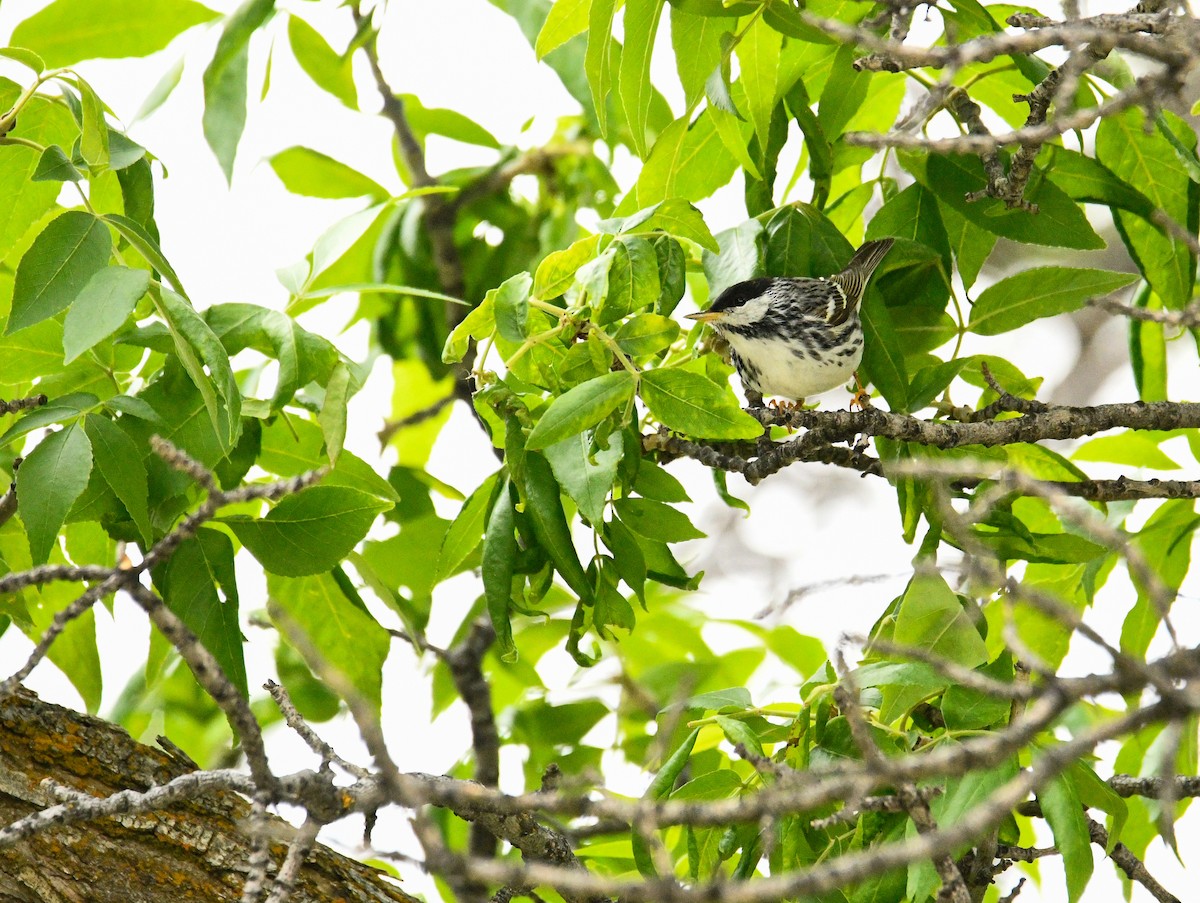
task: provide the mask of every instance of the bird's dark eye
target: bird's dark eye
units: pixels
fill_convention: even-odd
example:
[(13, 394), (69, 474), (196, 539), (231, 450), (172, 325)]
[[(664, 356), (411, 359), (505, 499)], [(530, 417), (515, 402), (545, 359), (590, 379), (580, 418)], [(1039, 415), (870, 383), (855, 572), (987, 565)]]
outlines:
[(747, 302), (764, 294), (774, 280), (770, 278), (758, 278), (734, 284), (724, 291), (710, 307), (711, 311), (727, 310), (739, 307)]

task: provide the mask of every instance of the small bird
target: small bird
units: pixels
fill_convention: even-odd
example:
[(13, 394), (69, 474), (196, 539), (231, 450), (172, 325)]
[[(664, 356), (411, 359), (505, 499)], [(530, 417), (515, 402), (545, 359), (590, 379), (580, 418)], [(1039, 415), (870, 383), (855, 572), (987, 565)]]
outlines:
[(730, 345), (732, 361), (741, 378), (748, 401), (753, 406), (762, 406), (762, 395), (778, 396), (797, 403), (845, 382), (852, 375), (860, 390), (856, 398), (866, 397), (855, 373), (863, 357), (863, 328), (857, 311), (869, 278), (894, 243), (891, 237), (863, 243), (842, 271), (828, 277), (766, 277), (740, 282), (724, 290), (708, 310), (686, 316), (691, 319), (707, 323)]

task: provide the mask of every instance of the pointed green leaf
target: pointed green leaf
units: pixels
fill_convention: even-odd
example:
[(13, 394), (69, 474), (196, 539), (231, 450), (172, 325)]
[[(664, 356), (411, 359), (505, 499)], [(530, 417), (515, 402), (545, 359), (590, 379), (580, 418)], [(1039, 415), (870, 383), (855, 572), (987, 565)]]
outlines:
[(102, 218), (115, 228), (129, 243), (135, 247), (158, 272), (166, 278), (180, 295), (186, 298), (186, 294), (177, 275), (163, 254), (156, 239), (139, 223), (125, 216), (117, 214), (107, 214)]
[(388, 196), (388, 191), (373, 180), (343, 163), (312, 149), (300, 146), (293, 146), (269, 157), (268, 162), (288, 190), (294, 194), (320, 198), (345, 198), (368, 197), (380, 199)]
[(592, 450), (593, 434), (587, 431), (548, 446), (543, 451), (550, 463), (556, 479), (570, 498), (578, 505), (580, 513), (594, 526), (602, 522), (604, 505), (613, 487), (624, 448), (619, 431), (609, 436), (607, 447)]
[(1137, 281), (1138, 275), (1101, 270), (1060, 267), (1038, 267), (1025, 270), (991, 285), (980, 294), (971, 309), (969, 330), (981, 335), (996, 335), (1019, 327), (1036, 319), (1081, 309), (1090, 298), (1101, 297)]
[(654, 91), (650, 81), (650, 62), (664, 0), (626, 0), (624, 19), (624, 48), (620, 58), (618, 90), (630, 132), (634, 149), (638, 156), (645, 159), (648, 153), (647, 130)]
[(149, 287), (150, 273), (144, 270), (137, 270), (119, 266), (112, 266), (98, 271), (87, 283), (69, 309), (64, 324), (63, 342), (65, 363), (69, 363), (122, 326)]
[(481, 569), (488, 612), (495, 631), (502, 660), (510, 662), (516, 661), (517, 651), (512, 637), (511, 618), (512, 587), (517, 553), (517, 543), (515, 535), (515, 511), (509, 480), (504, 479), (487, 524)]
[(92, 448), (84, 431), (77, 423), (48, 435), (25, 458), (16, 476), (19, 511), (27, 532), (31, 559), (34, 566), (46, 563), (62, 526), (76, 500), (87, 486), (92, 466)]
[(67, 211), (49, 222), (20, 260), (14, 280), (11, 312), (6, 330), (9, 334), (40, 322), (66, 309), (77, 297), (94, 274), (107, 265), (112, 251), (111, 236), (106, 226), (90, 213), (83, 211)]
[(612, 87), (612, 79), (610, 50), (612, 45), (612, 27), (618, 0), (592, 0), (590, 11), (585, 63), (585, 70), (602, 137), (608, 137), (607, 118), (607, 106)]
[(358, 109), (357, 91), (353, 76), (351, 55), (338, 54), (321, 35), (304, 20), (293, 14), (288, 17), (288, 39), (298, 64), (317, 86), (331, 94), (353, 111)]
[(227, 181), (231, 181), (237, 146), (245, 126), (248, 67), (248, 44), (253, 32), (268, 19), (274, 10), (274, 0), (247, 0), (227, 18), (213, 57), (203, 76), (204, 97), (203, 130), (207, 142), (215, 154)]
[(768, 139), (772, 114), (776, 101), (776, 90), (783, 36), (760, 17), (749, 26), (735, 49), (740, 66), (740, 82), (744, 90), (750, 119), (761, 142), (765, 144)]
[(967, 667), (974, 667), (987, 661), (987, 650), (983, 640), (959, 598), (937, 572), (916, 575), (907, 588), (897, 611), (894, 638), (896, 643), (925, 650)]
[(1051, 829), (1056, 846), (1062, 857), (1066, 879), (1068, 900), (1073, 903), (1080, 899), (1091, 877), (1094, 866), (1087, 817), (1082, 803), (1068, 774), (1058, 774), (1037, 791), (1037, 795), (1044, 815)]
[(547, 255), (540, 263), (535, 274), (533, 286), (533, 296), (539, 299), (546, 300), (561, 296), (574, 282), (576, 271), (595, 256), (601, 238), (600, 234), (592, 234), (576, 241), (567, 248)]
[(262, 520), (241, 515), (222, 518), (269, 573), (291, 577), (313, 575), (329, 570), (346, 557), (366, 534), (378, 514), (391, 506), (372, 495), (342, 486), (313, 486), (281, 500)]
[(84, 178), (84, 174), (74, 166), (64, 150), (57, 145), (50, 145), (43, 150), (31, 179), (34, 183), (38, 181), (79, 182)]
[(526, 511), (531, 516), (537, 541), (570, 588), (584, 601), (593, 600), (593, 591), (576, 552), (561, 500), (560, 490), (549, 463), (543, 455), (535, 451), (529, 451), (525, 459), (525, 481)]
[(533, 280), (528, 273), (521, 273), (508, 279), (494, 291), (494, 312), (497, 329), (500, 336), (514, 342), (520, 342), (525, 339), (528, 331), (527, 323), (529, 314), (529, 306), (528, 301)]
[(552, 51), (588, 28), (592, 0), (557, 0), (551, 8), (537, 37), (535, 45), (536, 56), (539, 61)]
[(105, 0), (104, 4), (90, 0), (56, 0), (19, 23), (14, 30), (11, 43), (36, 51), (47, 66), (58, 67), (70, 65), (83, 60), (101, 58), (144, 57), (164, 48), (179, 34), (192, 27), (215, 19), (219, 14), (194, 0)]
[(294, 579), (268, 574), (267, 586), (270, 599), (268, 609), (273, 619), (284, 624), (284, 636), (291, 629), (299, 629), (308, 641), (298, 649), (316, 674), (328, 669), (339, 672), (349, 685), (378, 712), (381, 705), (382, 669), (390, 647), (390, 635), (367, 611), (348, 596), (342, 584), (330, 573)]
[(668, 428), (698, 438), (723, 439), (752, 439), (762, 435), (762, 425), (739, 407), (728, 387), (722, 387), (700, 375), (680, 369), (660, 369), (646, 372), (641, 377), (640, 394), (653, 415)]
[(460, 566), (480, 544), (486, 528), (489, 506), (496, 495), (497, 474), (492, 474), (469, 496), (448, 529), (442, 543), (438, 560), (435, 582), (439, 582), (458, 571)]
[[(241, 426), (241, 395), (229, 361), (228, 354), (213, 331), (184, 298), (165, 288), (160, 291), (160, 308), (170, 330), (180, 361), (203, 398), (216, 434), (228, 448), (236, 443)], [(218, 402), (218, 394), (225, 405)]]
[[(225, 674), (246, 698), (248, 694), (234, 562), (234, 545), (226, 534), (209, 528), (200, 528), (194, 535), (181, 542), (166, 563), (154, 569), (154, 579), (168, 607), (184, 621), (216, 659)], [(223, 591), (224, 599), (218, 592), (218, 586)]]
[(147, 503), (148, 496), (147, 476), (143, 459), (132, 439), (119, 427), (106, 417), (92, 414), (84, 419), (84, 428), (89, 439), (96, 467), (128, 512), (137, 527), (147, 548), (152, 540), (152, 532)]
[(987, 181), (982, 164), (975, 155), (927, 155), (922, 152), (899, 151), (897, 155), (902, 164), (924, 186), (935, 194), (941, 202), (958, 213), (974, 225), (990, 233), (1024, 243), (1081, 249), (1097, 249), (1105, 247), (1104, 242), (1088, 222), (1081, 208), (1064, 192), (1036, 170), (1024, 197), (1039, 207), (1036, 214), (1018, 208), (1006, 209), (1002, 201), (992, 198), (968, 203), (966, 196), (985, 187)]
[(614, 508), (621, 519), (630, 529), (641, 536), (661, 542), (672, 543), (702, 538), (706, 535), (694, 526), (684, 513), (669, 505), (648, 499), (627, 497), (614, 501)]
[(575, 435), (597, 424), (613, 411), (628, 403), (633, 391), (635, 380), (632, 373), (623, 370), (608, 373), (582, 383), (555, 399), (532, 430), (526, 442), (528, 449), (542, 449)]

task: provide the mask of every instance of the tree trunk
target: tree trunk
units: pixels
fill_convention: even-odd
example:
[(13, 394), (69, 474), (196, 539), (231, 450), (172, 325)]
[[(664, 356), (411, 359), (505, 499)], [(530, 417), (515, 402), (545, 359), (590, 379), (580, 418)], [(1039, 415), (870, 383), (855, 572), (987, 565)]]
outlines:
[[(154, 812), (106, 818), (51, 828), (0, 849), (0, 903), (222, 903), (239, 901), (253, 843), (246, 831), (252, 805), (237, 793), (219, 791)], [(0, 827), (58, 802), (40, 784), (45, 778), (98, 797), (127, 789), (143, 791), (191, 771), (193, 767), (157, 749), (140, 745), (118, 726), (41, 701), (31, 692), (21, 691), (0, 702)], [(415, 901), (383, 873), (318, 845), (308, 857), (290, 899), (294, 901)], [(286, 843), (272, 843), (272, 875), (286, 854)], [(294, 828), (272, 816), (280, 838), (292, 835)]]

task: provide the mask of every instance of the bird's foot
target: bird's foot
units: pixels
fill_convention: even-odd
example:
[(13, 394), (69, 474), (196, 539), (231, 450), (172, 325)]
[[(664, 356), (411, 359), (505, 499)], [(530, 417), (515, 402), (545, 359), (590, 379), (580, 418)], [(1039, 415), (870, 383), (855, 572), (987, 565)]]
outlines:
[(854, 381), (856, 389), (850, 402), (850, 409), (852, 410), (856, 407), (864, 411), (870, 407), (870, 395), (864, 387), (856, 374), (854, 374)]
[(772, 399), (769, 405), (776, 413), (789, 413), (804, 410), (804, 399), (800, 399), (792, 401)]

